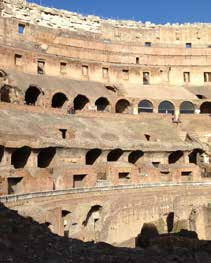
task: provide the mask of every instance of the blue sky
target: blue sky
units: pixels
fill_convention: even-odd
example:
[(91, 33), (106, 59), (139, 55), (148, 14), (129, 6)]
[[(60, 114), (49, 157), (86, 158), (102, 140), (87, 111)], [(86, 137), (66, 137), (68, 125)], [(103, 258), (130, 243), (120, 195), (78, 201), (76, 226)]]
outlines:
[(150, 21), (156, 23), (163, 23), (170, 22), (172, 23), (177, 22), (181, 23), (188, 22), (211, 22), (211, 0), (27, 0), (30, 2), (40, 3), (45, 6), (53, 7), (78, 12), (85, 15), (89, 14), (93, 14), (104, 18), (125, 19), (133, 19), (139, 21)]

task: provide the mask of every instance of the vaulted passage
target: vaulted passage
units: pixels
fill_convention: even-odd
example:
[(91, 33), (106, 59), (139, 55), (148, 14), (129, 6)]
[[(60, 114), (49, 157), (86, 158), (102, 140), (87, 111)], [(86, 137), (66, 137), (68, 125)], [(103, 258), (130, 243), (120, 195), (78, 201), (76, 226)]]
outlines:
[(129, 113), (130, 108), (130, 104), (128, 100), (122, 99), (120, 100), (116, 103), (116, 113)]
[(193, 104), (194, 103), (192, 103), (188, 101), (183, 101), (185, 102), (181, 103), (180, 108), (180, 113), (183, 114), (194, 114), (195, 110), (195, 108)]
[(211, 102), (205, 102), (201, 105), (200, 110), (201, 114), (210, 114), (211, 112)]
[(1, 101), (4, 102), (10, 103), (11, 102), (10, 97), (10, 87), (6, 85), (4, 85), (1, 89), (0, 91)]
[(55, 108), (62, 108), (65, 102), (68, 100), (67, 96), (63, 93), (58, 93), (54, 94), (54, 95), (52, 99), (52, 107)]
[(39, 152), (38, 157), (38, 167), (43, 168), (44, 168), (48, 167), (51, 163), (56, 153), (56, 148), (50, 147), (48, 148), (43, 149)]
[(169, 162), (169, 164), (177, 163), (177, 162), (181, 161), (184, 155), (185, 154), (181, 151), (174, 151), (176, 152), (172, 152), (169, 156), (168, 160)]
[(25, 95), (25, 103), (28, 105), (35, 105), (39, 96), (41, 93), (41, 91), (35, 86), (31, 86), (26, 90)]
[(174, 106), (171, 102), (167, 101), (164, 101), (160, 103), (158, 108), (158, 112), (161, 113), (170, 114), (174, 114), (175, 110)]
[(102, 206), (98, 205), (95, 205), (94, 207), (93, 205), (87, 214), (86, 218), (83, 222), (83, 225), (86, 226), (90, 223), (91, 220), (92, 222), (91, 221), (92, 224), (97, 222), (100, 218), (99, 218), (101, 210), (102, 210)]
[(11, 163), (14, 167), (14, 168), (18, 169), (19, 168), (24, 168), (27, 163), (29, 157), (31, 153), (31, 149), (29, 147), (25, 146), (23, 147), (18, 149), (13, 152), (11, 158)]
[(153, 105), (150, 101), (146, 100), (142, 100), (144, 101), (140, 101), (138, 105), (138, 113), (146, 112), (148, 113), (152, 113), (153, 111)]
[(189, 163), (199, 164), (198, 163), (200, 155), (204, 152), (204, 151), (200, 149), (194, 149), (189, 155)]
[(124, 152), (120, 149), (115, 149), (111, 151), (107, 156), (107, 161), (112, 161), (110, 162), (114, 161), (118, 161), (122, 155), (123, 153)]
[(85, 107), (89, 102), (89, 100), (86, 96), (82, 95), (78, 95), (74, 100), (74, 110), (81, 110), (85, 108)]
[(97, 107), (97, 111), (103, 111), (101, 112), (108, 111), (109, 106), (110, 104), (107, 98), (102, 97), (98, 99), (97, 99), (95, 103), (96, 107)]
[(102, 151), (103, 150), (97, 149), (93, 149), (89, 151), (88, 151), (86, 155), (86, 163), (87, 165), (91, 165), (95, 163), (99, 156), (101, 155)]
[(128, 159), (129, 163), (135, 164), (138, 160), (144, 156), (144, 153), (142, 151), (136, 150), (138, 151), (134, 151), (129, 154)]

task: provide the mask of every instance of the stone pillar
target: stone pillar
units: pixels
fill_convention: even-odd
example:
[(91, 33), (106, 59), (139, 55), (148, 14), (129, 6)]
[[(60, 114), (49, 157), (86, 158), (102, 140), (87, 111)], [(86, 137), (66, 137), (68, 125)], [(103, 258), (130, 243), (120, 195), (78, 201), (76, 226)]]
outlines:
[(37, 159), (39, 151), (37, 150), (32, 150), (27, 162), (27, 166), (29, 167), (36, 168), (38, 165)]
[(11, 150), (8, 149), (4, 149), (3, 158), (2, 156), (1, 166), (10, 166), (11, 164), (11, 158), (12, 150), (10, 149)]

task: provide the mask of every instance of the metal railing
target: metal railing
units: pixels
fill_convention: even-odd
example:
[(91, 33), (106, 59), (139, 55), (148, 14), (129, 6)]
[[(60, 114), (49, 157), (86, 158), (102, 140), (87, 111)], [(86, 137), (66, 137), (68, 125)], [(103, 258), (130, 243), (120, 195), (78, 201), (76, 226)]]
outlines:
[(38, 192), (23, 194), (9, 195), (5, 195), (0, 197), (0, 202), (4, 203), (11, 202), (15, 202), (23, 200), (30, 200), (30, 199), (46, 197), (59, 196), (70, 194), (84, 193), (101, 192), (117, 190), (143, 189), (148, 188), (167, 187), (171, 187), (190, 186), (194, 187), (195, 186), (211, 186), (211, 181), (209, 182), (184, 182), (176, 183), (170, 182), (164, 183), (166, 182), (160, 183), (153, 183), (130, 185), (107, 186), (100, 187), (84, 188), (78, 188), (62, 190), (57, 190), (42, 192)]

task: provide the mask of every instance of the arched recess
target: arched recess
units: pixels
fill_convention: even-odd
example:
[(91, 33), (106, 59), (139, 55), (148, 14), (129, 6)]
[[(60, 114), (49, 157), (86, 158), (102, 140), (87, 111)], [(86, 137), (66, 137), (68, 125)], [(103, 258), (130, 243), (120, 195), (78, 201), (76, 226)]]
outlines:
[(205, 102), (201, 104), (200, 109), (201, 114), (210, 114), (211, 112), (211, 102)]
[(107, 161), (111, 162), (116, 161), (118, 161), (122, 155), (123, 153), (124, 152), (120, 149), (115, 149), (110, 152), (109, 153), (107, 156)]
[(124, 99), (120, 99), (116, 104), (115, 109), (116, 113), (129, 113), (130, 107), (130, 102), (128, 100)]
[(68, 99), (66, 95), (63, 93), (59, 92), (55, 94), (54, 93), (52, 100), (52, 107), (55, 108), (62, 108), (64, 104)]
[(189, 155), (189, 163), (192, 163), (197, 164), (198, 163), (198, 159), (202, 153), (203, 153), (205, 152), (201, 149), (194, 149)]
[(138, 113), (142, 113), (143, 112), (148, 113), (152, 113), (153, 111), (153, 104), (148, 100), (143, 100), (139, 102), (138, 107)]
[(42, 92), (41, 91), (40, 89), (35, 86), (31, 86), (26, 90), (25, 95), (25, 103), (28, 105), (35, 105), (38, 99), (38, 98)]
[(171, 114), (173, 115), (175, 111), (175, 107), (174, 107), (173, 103), (172, 103), (169, 101), (164, 101), (160, 103), (158, 108), (158, 112), (160, 113)]
[(102, 150), (98, 149), (93, 149), (89, 151), (88, 151), (86, 155), (86, 163), (87, 165), (91, 165), (95, 163), (98, 158), (102, 153)]
[(84, 109), (87, 104), (89, 103), (89, 99), (84, 95), (77, 95), (75, 98), (73, 104), (74, 102), (74, 110), (80, 110)]
[(50, 148), (45, 148), (40, 151), (38, 155), (38, 167), (42, 168), (46, 168), (50, 165), (52, 161), (55, 156), (56, 152), (56, 148), (52, 147), (48, 147)]
[(173, 152), (169, 155), (168, 160), (169, 164), (177, 163), (177, 162), (181, 161), (182, 157), (183, 159), (184, 153), (181, 151), (177, 151)]
[(14, 151), (11, 156), (11, 163), (14, 167), (14, 168), (18, 169), (19, 168), (24, 168), (27, 163), (29, 157), (31, 153), (31, 148), (27, 146), (23, 146), (25, 147), (22, 147)]
[(95, 102), (95, 106), (97, 107), (97, 111), (102, 111), (100, 112), (108, 111), (109, 106), (110, 104), (107, 98), (103, 97), (98, 98)]
[(185, 101), (181, 103), (180, 108), (180, 113), (183, 114), (194, 114), (195, 110), (195, 108), (192, 102), (186, 101)]
[(10, 103), (11, 102), (10, 95), (10, 91), (11, 87), (7, 85), (4, 85), (1, 89), (0, 91), (1, 101), (4, 102)]
[(128, 158), (128, 162), (134, 164), (141, 158), (144, 156), (144, 152), (143, 152), (139, 150), (135, 151), (134, 151), (129, 154)]

